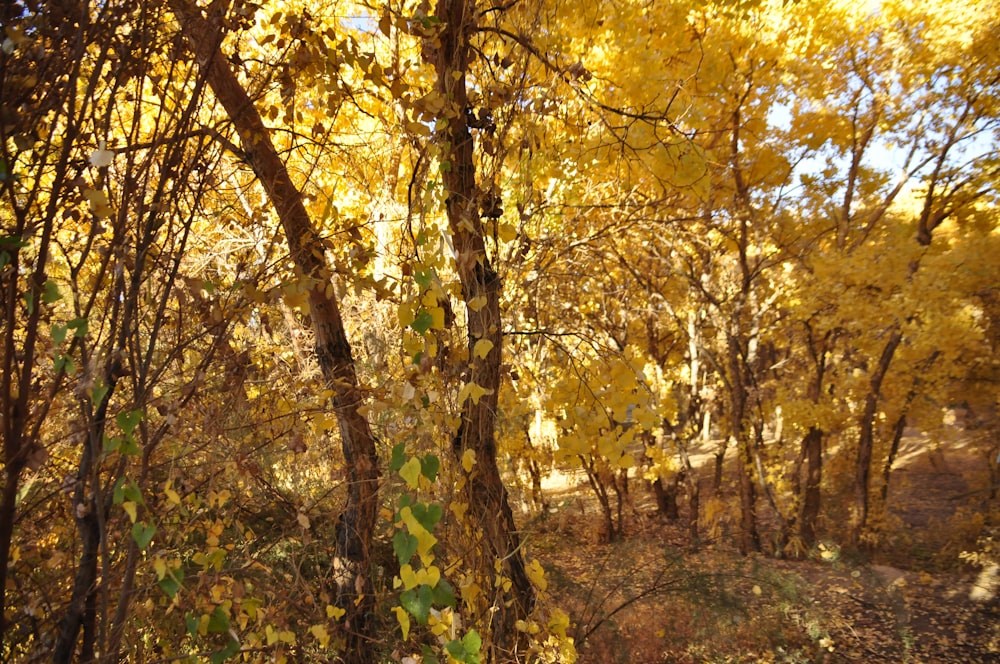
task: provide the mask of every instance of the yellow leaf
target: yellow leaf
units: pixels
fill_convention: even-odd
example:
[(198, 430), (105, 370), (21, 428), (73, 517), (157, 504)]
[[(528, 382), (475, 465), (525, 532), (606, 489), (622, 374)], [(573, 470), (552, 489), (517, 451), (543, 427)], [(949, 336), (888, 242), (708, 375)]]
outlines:
[(295, 633), (289, 630), (284, 630), (278, 635), (280, 640), (290, 645), (294, 645), (296, 642), (296, 637)]
[(429, 126), (420, 122), (406, 121), (405, 124), (407, 130), (421, 137), (431, 137), (431, 130)]
[(476, 463), (476, 455), (475, 450), (471, 449), (467, 449), (463, 454), (462, 459), (462, 465), (464, 469), (467, 473), (471, 472), (473, 468)]
[(431, 329), (445, 329), (445, 311), (443, 307), (439, 307), (432, 307), (427, 310), (431, 315), (432, 318)]
[(408, 563), (401, 566), (399, 574), (399, 577), (402, 582), (404, 590), (409, 590), (415, 587), (418, 583), (417, 576), (409, 563)]
[(167, 568), (166, 562), (162, 558), (158, 557), (153, 560), (153, 568), (156, 573), (158, 581), (163, 579), (166, 576)]
[(408, 638), (410, 627), (410, 623), (409, 616), (406, 611), (400, 606), (394, 606), (392, 609), (396, 616), (400, 626), (404, 641)]
[(178, 493), (171, 488), (168, 487), (164, 489), (164, 493), (167, 498), (169, 503), (176, 505), (181, 504), (181, 499)]
[(468, 508), (468, 504), (464, 503), (458, 502), (453, 501), (450, 505), (450, 509), (460, 521), (464, 518), (464, 515)]
[(511, 223), (501, 223), (498, 228), (498, 234), (500, 239), (505, 242), (510, 242), (517, 238), (517, 231)]
[(300, 291), (293, 283), (285, 288), (283, 299), (286, 305), (290, 308), (297, 309), (307, 316), (310, 312), (310, 305), (307, 292)]
[(330, 637), (324, 625), (319, 624), (311, 626), (309, 631), (318, 641), (321, 647), (327, 647), (330, 640)]
[(483, 359), (487, 356), (494, 346), (493, 342), (487, 339), (480, 339), (475, 344), (473, 352), (474, 356)]
[(126, 501), (121, 504), (123, 508), (129, 516), (131, 522), (135, 524), (137, 517), (137, 506), (136, 502), (132, 501)]
[(433, 588), (437, 586), (441, 577), (439, 567), (432, 565), (417, 572), (416, 577), (418, 584), (425, 584)]
[(411, 489), (415, 489), (418, 487), (418, 483), (421, 471), (421, 467), (419, 459), (413, 457), (402, 466), (399, 471), (399, 475), (405, 480)]
[(548, 625), (549, 631), (556, 634), (562, 638), (566, 639), (566, 629), (570, 626), (569, 616), (559, 608), (553, 610)]
[(526, 571), (531, 581), (540, 591), (544, 592), (547, 588), (547, 581), (545, 578), (544, 571), (537, 559), (534, 559), (528, 566)]
[(458, 397), (459, 404), (463, 403), (466, 399), (471, 397), (474, 404), (478, 405), (479, 400), (483, 395), (492, 394), (492, 390), (488, 390), (473, 382), (470, 382), (463, 386)]
[(326, 609), (326, 613), (327, 617), (336, 620), (338, 620), (344, 616), (346, 612), (346, 610), (342, 608), (331, 605), (327, 605)]
[(413, 515), (410, 507), (406, 506), (400, 510), (400, 517), (410, 533), (417, 538), (418, 542), (417, 552), (425, 562), (430, 556), (431, 550), (438, 540), (430, 533), (422, 525)]
[(481, 587), (476, 583), (473, 582), (459, 586), (463, 601), (467, 604), (472, 604), (475, 600), (482, 592)]
[(84, 196), (88, 201), (91, 212), (98, 218), (105, 218), (110, 217), (113, 212), (110, 206), (110, 202), (106, 193), (102, 191), (90, 188), (84, 190)]
[(469, 300), (467, 304), (468, 308), (476, 312), (480, 311), (487, 303), (487, 297), (481, 295)]
[(405, 328), (415, 321), (415, 308), (413, 302), (401, 302), (397, 309), (397, 314), (400, 326)]

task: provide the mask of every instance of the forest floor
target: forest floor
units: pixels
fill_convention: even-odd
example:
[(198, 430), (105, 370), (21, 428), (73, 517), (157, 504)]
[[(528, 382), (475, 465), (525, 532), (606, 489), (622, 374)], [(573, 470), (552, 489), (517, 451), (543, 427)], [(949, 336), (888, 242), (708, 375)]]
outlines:
[(886, 521), (878, 551), (870, 556), (848, 555), (832, 544), (820, 545), (802, 561), (782, 560), (765, 556), (740, 557), (723, 527), (714, 540), (692, 548), (687, 539), (685, 513), (674, 523), (657, 515), (653, 495), (634, 485), (625, 520), (625, 536), (613, 543), (600, 542), (598, 505), (585, 481), (578, 485), (572, 481), (546, 492), (552, 506), (546, 516), (532, 520), (526, 527), (531, 555), (542, 560), (550, 582), (550, 601), (570, 611), (582, 664), (744, 662), (891, 662), (966, 663), (1000, 661), (1000, 600), (970, 600), (970, 592), (982, 582), (975, 568), (962, 564), (958, 552), (975, 549), (975, 537), (989, 512), (996, 512), (1000, 506), (975, 488), (984, 486), (985, 457), (959, 445), (930, 451), (924, 440), (908, 438), (894, 470), (889, 502), (896, 509)]

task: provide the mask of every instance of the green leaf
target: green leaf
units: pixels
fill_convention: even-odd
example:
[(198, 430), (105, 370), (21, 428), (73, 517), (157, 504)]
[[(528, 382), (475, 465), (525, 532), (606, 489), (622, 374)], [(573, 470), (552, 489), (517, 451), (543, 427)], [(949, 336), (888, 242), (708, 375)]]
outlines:
[(17, 236), (5, 236), (0, 238), (0, 248), (7, 250), (16, 250), (28, 246), (28, 242)]
[(441, 519), (443, 512), (441, 506), (435, 503), (428, 505), (419, 503), (412, 506), (411, 510), (414, 517), (428, 532), (431, 532), (436, 524)]
[(455, 608), (456, 606), (456, 600), (453, 588), (449, 582), (442, 577), (433, 589), (433, 601), (434, 605)]
[(435, 455), (429, 454), (420, 459), (421, 465), (421, 472), (430, 482), (435, 482), (440, 466), (440, 459)]
[[(181, 586), (183, 579), (183, 572), (180, 568), (168, 570), (165, 576), (157, 582), (160, 588), (169, 598), (174, 599)], [(195, 632), (191, 632), (193, 636), (197, 629), (197, 620), (195, 620), (194, 628)], [(192, 630), (189, 625), (189, 632)]]
[(103, 441), (103, 452), (107, 455), (119, 449), (123, 440), (118, 437), (110, 437), (104, 434)]
[(102, 381), (98, 380), (91, 392), (91, 400), (94, 405), (98, 405), (102, 403), (104, 399), (107, 395), (110, 389), (110, 387), (104, 384)]
[(141, 490), (129, 479), (122, 478), (116, 485), (113, 494), (113, 503), (117, 505), (127, 501), (131, 501), (140, 504), (144, 504), (142, 497)]
[(432, 313), (422, 307), (416, 315), (414, 321), (409, 325), (418, 333), (423, 334), (432, 327), (434, 321)]
[(439, 660), (429, 646), (425, 644), (422, 644), (422, 662), (426, 664), (439, 664)]
[(210, 662), (213, 664), (220, 664), (231, 657), (239, 653), (240, 649), (240, 642), (231, 638), (225, 648), (214, 653), (210, 657)]
[(224, 633), (228, 632), (230, 623), (228, 615), (221, 607), (217, 606), (210, 617), (207, 629), (208, 633)]
[(144, 413), (140, 410), (136, 410), (132, 411), (121, 411), (116, 417), (116, 422), (126, 436), (131, 436), (134, 430), (142, 418)]
[(428, 269), (426, 270), (416, 270), (414, 274), (414, 280), (424, 289), (429, 288), (434, 278), (435, 274), (434, 269)]
[(426, 625), (433, 600), (433, 596), (431, 588), (424, 583), (418, 587), (404, 592), (400, 597), (400, 605), (408, 612), (415, 617), (418, 622), (422, 625)]
[(121, 443), (119, 450), (120, 453), (127, 456), (137, 456), (141, 451), (136, 441), (132, 436), (127, 436)]
[(479, 664), (480, 658), (481, 638), (475, 630), (471, 630), (460, 640), (453, 640), (447, 643), (445, 647), (447, 651), (455, 660), (469, 664)]
[(66, 328), (74, 330), (74, 336), (78, 338), (84, 338), (88, 331), (88, 319), (84, 318), (76, 318), (67, 322)]
[(61, 345), (65, 339), (67, 330), (67, 326), (54, 324), (51, 329), (51, 337), (55, 345)]
[(185, 626), (187, 631), (189, 635), (193, 636), (197, 636), (197, 631), (199, 620), (195, 617), (193, 613), (190, 612), (185, 614), (184, 618), (185, 622)]
[(393, 538), (393, 549), (401, 566), (409, 562), (417, 549), (418, 544), (418, 540), (415, 536), (401, 530), (396, 532)]
[(405, 453), (405, 443), (399, 443), (392, 448), (391, 460), (389, 466), (390, 472), (397, 472), (407, 460)]
[(76, 374), (76, 369), (75, 364), (71, 357), (57, 353), (54, 358), (54, 369), (58, 372), (63, 371), (67, 374), (72, 375)]
[(41, 298), (43, 303), (50, 304), (61, 299), (62, 296), (56, 284), (51, 280), (47, 280), (43, 286), (43, 293)]
[(149, 545), (156, 532), (156, 527), (140, 521), (133, 524), (132, 532), (132, 536), (140, 550), (145, 550)]

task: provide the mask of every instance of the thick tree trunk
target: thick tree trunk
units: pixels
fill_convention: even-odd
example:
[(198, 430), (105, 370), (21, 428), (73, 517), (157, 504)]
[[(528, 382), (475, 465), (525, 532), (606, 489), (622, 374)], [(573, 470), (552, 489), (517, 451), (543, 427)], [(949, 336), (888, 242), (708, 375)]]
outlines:
[[(482, 525), (483, 553), (491, 558), (488, 569), (492, 569), (494, 561), (502, 561), (503, 574), (511, 580), (510, 592), (496, 602), (492, 627), (494, 645), (499, 648), (493, 658), (501, 658), (503, 649), (511, 647), (516, 638), (515, 622), (531, 610), (535, 594), (526, 573), (518, 535), (498, 467), (495, 431), (503, 343), (500, 305), (501, 283), (487, 256), (476, 181), (473, 141), (467, 122), (468, 101), (466, 76), (469, 63), (469, 36), (474, 31), (476, 16), (475, 3), (468, 0), (439, 0), (435, 14), (444, 24), (434, 43), (425, 45), (424, 54), (437, 71), (437, 92), (445, 103), (447, 126), (438, 133), (442, 148), (441, 160), (450, 164), (450, 169), (442, 169), (442, 177), (448, 193), (447, 215), (463, 297), (466, 303), (468, 359), (466, 379), (486, 390), (479, 399), (467, 398), (463, 404), (461, 425), (453, 441), (453, 453), (458, 460), (470, 449), (476, 456), (475, 477), (465, 484), (471, 520)], [(476, 345), (488, 341), (490, 348), (485, 354), (475, 352)]]
[(895, 327), (891, 332), (871, 379), (860, 424), (860, 429), (855, 471), (853, 511), (849, 532), (849, 543), (854, 547), (860, 546), (863, 532), (867, 524), (869, 509), (869, 490), (871, 466), (874, 447), (874, 431), (877, 407), (881, 394), (881, 386), (888, 371), (895, 352), (902, 340), (902, 333)]
[(347, 503), (337, 525), (336, 565), (340, 607), (347, 611), (344, 621), (347, 631), (346, 661), (355, 662), (372, 661), (368, 632), (374, 592), (369, 573), (370, 547), (376, 521), (379, 468), (375, 440), (368, 422), (358, 409), (364, 402), (359, 388), (351, 348), (344, 329), (338, 303), (330, 286), (331, 271), (301, 195), (276, 151), (258, 111), (228, 65), (220, 50), (222, 16), (210, 16), (208, 21), (189, 0), (171, 0), (171, 5), (214, 93), (234, 124), (249, 163), (263, 186), (278, 215), (293, 261), (309, 284), (310, 317), (315, 338), (315, 350), (324, 380), (334, 392), (330, 402), (338, 420), (343, 451), (349, 475)]
[(738, 441), (739, 454), (738, 463), (738, 475), (740, 506), (740, 529), (738, 541), (739, 550), (744, 555), (761, 550), (760, 538), (757, 526), (756, 501), (756, 486), (753, 480), (752, 457), (748, 441)]
[(816, 527), (820, 511), (821, 501), (822, 461), (822, 449), (823, 431), (817, 427), (811, 427), (802, 442), (802, 453), (805, 459), (806, 467), (806, 479), (800, 516), (799, 535), (804, 545), (810, 547), (816, 542)]

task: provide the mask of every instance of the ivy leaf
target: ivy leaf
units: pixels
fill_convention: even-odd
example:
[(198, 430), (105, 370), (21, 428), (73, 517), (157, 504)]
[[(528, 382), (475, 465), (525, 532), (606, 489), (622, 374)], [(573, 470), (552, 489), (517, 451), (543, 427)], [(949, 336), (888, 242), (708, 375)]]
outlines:
[(410, 627), (410, 619), (405, 609), (399, 606), (394, 606), (393, 611), (401, 628), (404, 642), (408, 638)]
[(414, 517), (428, 532), (432, 531), (442, 516), (443, 512), (441, 506), (435, 503), (428, 505), (420, 503), (412, 506), (411, 510)]
[(421, 465), (421, 472), (431, 483), (435, 482), (440, 466), (440, 459), (435, 455), (429, 454), (420, 459)]
[(68, 329), (74, 330), (74, 336), (78, 338), (83, 338), (87, 335), (88, 329), (88, 318), (76, 318), (67, 322), (65, 327)]
[(464, 385), (458, 396), (459, 403), (464, 403), (465, 399), (472, 398), (473, 404), (477, 405), (481, 397), (488, 394), (492, 394), (494, 390), (484, 388), (473, 382), (471, 382)]
[(453, 608), (456, 608), (456, 600), (453, 588), (449, 582), (442, 577), (433, 589), (433, 601), (435, 605)]
[(417, 549), (418, 541), (416, 537), (404, 531), (401, 530), (396, 532), (393, 538), (393, 549), (399, 561), (400, 565), (404, 565), (410, 561)]
[(425, 584), (413, 589), (403, 592), (400, 597), (400, 604), (422, 625), (426, 625), (428, 620), (429, 613), (433, 602), (433, 594), (431, 588)]
[(132, 536), (140, 550), (145, 550), (149, 545), (156, 532), (156, 526), (141, 522), (137, 522), (133, 525), (132, 532)]
[(135, 410), (131, 411), (121, 411), (116, 417), (116, 422), (121, 430), (125, 433), (126, 436), (131, 436), (134, 430), (143, 417), (143, 412), (140, 410)]
[(228, 614), (219, 606), (217, 606), (211, 615), (207, 627), (207, 631), (210, 633), (224, 633), (228, 632), (230, 623)]
[(414, 330), (420, 334), (423, 334), (433, 326), (434, 322), (434, 317), (431, 312), (423, 308), (421, 308), (417, 313), (413, 321), (410, 325)]
[(220, 664), (231, 657), (239, 653), (240, 647), (240, 642), (232, 638), (231, 637), (225, 648), (212, 654), (210, 660), (212, 664)]
[(480, 658), (481, 638), (475, 630), (472, 630), (460, 640), (453, 640), (446, 644), (445, 648), (451, 657), (460, 662), (464, 662), (468, 664), (479, 664)]
[(44, 284), (41, 299), (43, 303), (50, 304), (60, 300), (62, 296), (56, 284), (51, 280), (47, 280)]
[(485, 359), (494, 346), (493, 342), (487, 339), (481, 339), (476, 342), (473, 351), (473, 355), (481, 359)]
[(399, 471), (399, 475), (403, 478), (411, 489), (417, 489), (421, 468), (420, 460), (414, 456), (402, 466)]
[(396, 472), (400, 470), (406, 461), (405, 450), (405, 443), (399, 443), (393, 447), (389, 466), (390, 472)]

